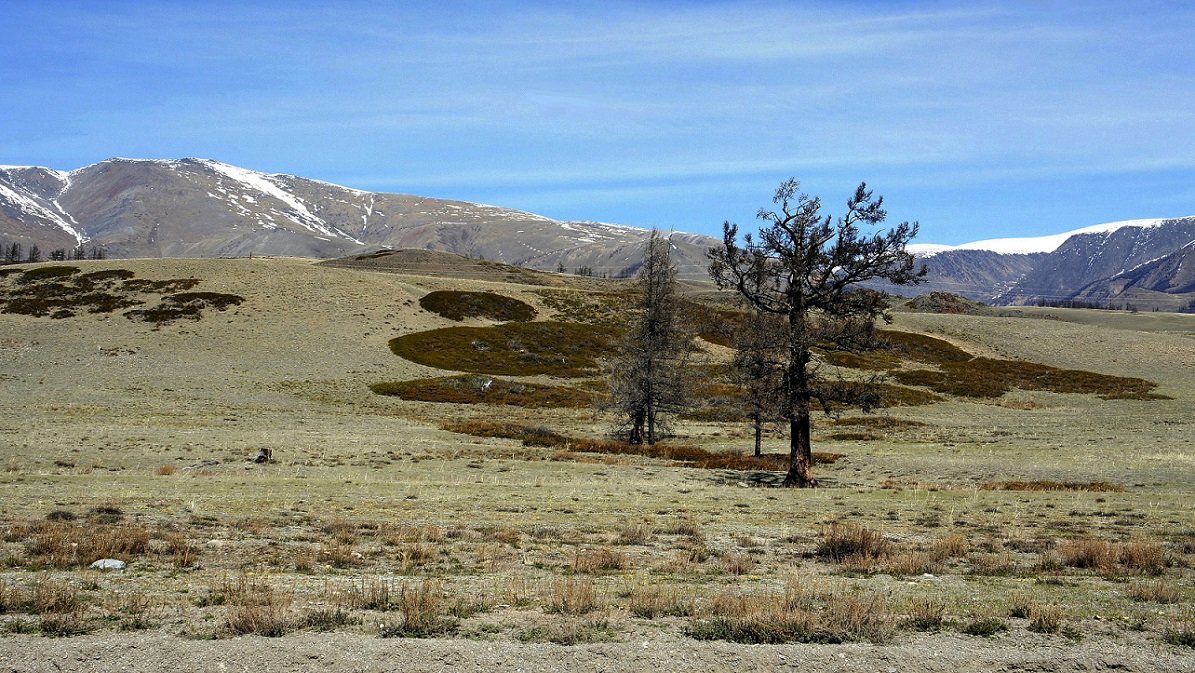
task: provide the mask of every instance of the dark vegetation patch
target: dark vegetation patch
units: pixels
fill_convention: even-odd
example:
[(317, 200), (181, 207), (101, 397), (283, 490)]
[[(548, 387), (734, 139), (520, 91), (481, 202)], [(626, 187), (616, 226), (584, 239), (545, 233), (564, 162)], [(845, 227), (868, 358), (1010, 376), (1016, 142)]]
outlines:
[[(789, 456), (780, 454), (767, 454), (758, 458), (749, 455), (711, 452), (695, 446), (660, 443), (653, 445), (639, 445), (613, 440), (568, 437), (545, 427), (533, 427), (513, 423), (467, 420), (445, 422), (439, 427), (447, 431), (475, 436), (514, 439), (529, 447), (555, 448), (567, 453), (588, 453), (637, 456), (674, 461), (686, 467), (747, 471), (758, 470), (783, 471), (788, 469)], [(844, 457), (841, 453), (814, 452), (814, 463), (830, 464)]]
[(180, 317), (188, 316), (196, 319), (201, 308), (223, 308), (243, 301), (240, 297), (215, 293), (183, 293), (200, 282), (196, 278), (161, 280), (135, 279), (133, 272), (120, 268), (83, 273), (75, 266), (54, 265), (28, 269), (9, 283), (8, 274), (0, 277), (0, 312), (58, 319), (73, 317), (82, 313), (110, 313), (145, 304), (151, 295), (173, 292), (180, 293), (163, 298), (157, 307), (125, 313), (132, 319), (149, 319), (142, 316), (151, 316), (153, 322), (163, 322)]
[[(751, 405), (745, 391), (731, 384), (713, 383), (704, 386), (696, 396), (698, 405), (678, 415), (682, 419), (703, 422), (738, 422), (750, 419)], [(886, 383), (870, 384), (869, 398), (874, 408), (921, 406), (943, 401), (943, 397), (934, 393), (914, 388)], [(860, 382), (835, 382), (839, 395), (860, 394), (867, 384)], [(831, 411), (837, 413), (845, 409), (846, 405), (828, 401)], [(816, 400), (811, 403), (812, 410), (821, 413), (824, 409)]]
[(510, 323), (487, 327), (451, 327), (405, 335), (390, 341), (390, 348), (396, 355), (423, 365), (450, 370), (489, 374), (522, 376), (547, 374), (570, 377), (586, 376), (598, 367), (598, 358), (615, 353), (618, 332), (612, 327), (558, 322), (533, 322), (529, 323)]
[(875, 429), (882, 429), (887, 430), (905, 428), (924, 427), (929, 424), (919, 421), (883, 416), (867, 416), (863, 417), (851, 417), (839, 418), (834, 421), (835, 426), (857, 426)]
[(1047, 480), (1014, 481), (989, 481), (980, 485), (981, 490), (1028, 491), (1076, 491), (1099, 492), (1122, 492), (1126, 490), (1123, 486), (1105, 481), (1075, 482), (1071, 481), (1063, 482)]
[(951, 314), (965, 314), (976, 315), (986, 313), (988, 309), (986, 305), (968, 299), (954, 293), (937, 291), (918, 296), (906, 302), (905, 306), (914, 311), (928, 313)]
[[(881, 342), (878, 348), (861, 352), (823, 352), (822, 357), (831, 364), (856, 369), (884, 371), (901, 384), (926, 388), (938, 393), (960, 397), (981, 398), (999, 397), (1013, 389), (1036, 390), (1063, 393), (1095, 394), (1104, 399), (1167, 399), (1152, 392), (1157, 385), (1141, 378), (1115, 376), (1080, 370), (1062, 369), (1032, 362), (976, 357), (946, 341), (925, 335), (889, 330), (877, 331)], [(927, 403), (926, 398), (908, 397), (907, 388), (897, 390), (895, 386), (888, 389), (889, 406)], [(898, 369), (906, 360), (936, 367), (936, 369)]]
[(513, 382), (481, 375), (461, 375), (457, 376), (371, 384), (370, 389), (376, 394), (394, 396), (404, 400), (447, 403), (508, 405), (531, 408), (571, 408), (592, 406), (596, 398), (593, 393), (569, 387)]
[(200, 320), (204, 310), (211, 309), (223, 311), (229, 307), (241, 304), (245, 299), (237, 295), (210, 292), (187, 292), (165, 296), (156, 307), (128, 311), (124, 315), (132, 320), (162, 324), (181, 319)]
[(71, 276), (80, 272), (80, 267), (55, 265), (34, 268), (26, 270), (19, 280), (22, 283), (31, 283), (51, 279), (61, 279)]
[(937, 392), (961, 397), (984, 398), (998, 397), (1013, 389), (1034, 390), (1063, 393), (1095, 394), (1103, 399), (1167, 399), (1151, 392), (1157, 385), (1144, 379), (1109, 375), (1086, 371), (1062, 369), (1030, 362), (984, 358), (976, 358), (963, 362), (946, 362), (937, 370), (892, 371), (892, 376), (905, 385), (923, 386)]
[(185, 279), (158, 280), (138, 279), (126, 280), (123, 285), (125, 290), (134, 292), (164, 294), (182, 292), (193, 288), (199, 283), (199, 279), (191, 278)]
[(434, 291), (419, 299), (420, 307), (454, 321), (460, 321), (466, 318), (481, 318), (505, 322), (526, 322), (534, 319), (536, 315), (535, 308), (522, 301), (492, 292)]

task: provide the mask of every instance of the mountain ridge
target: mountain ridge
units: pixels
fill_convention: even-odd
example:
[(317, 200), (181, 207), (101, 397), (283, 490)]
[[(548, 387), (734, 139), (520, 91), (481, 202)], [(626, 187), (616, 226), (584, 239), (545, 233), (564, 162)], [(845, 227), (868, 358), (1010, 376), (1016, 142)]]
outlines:
[[(205, 158), (139, 159), (116, 157), (68, 171), (36, 166), (0, 166), (0, 241), (47, 250), (74, 248), (86, 242), (103, 248), (111, 257), (201, 257), (273, 255), (331, 259), (380, 250), (410, 248), (442, 251), (536, 269), (618, 277), (635, 273), (648, 229), (591, 221), (563, 221), (512, 208), (391, 192), (372, 192), (284, 173), (264, 173)], [(925, 284), (917, 286), (872, 285), (899, 295), (946, 290), (987, 303), (1018, 304), (1082, 301), (1110, 305), (1132, 303), (1170, 310), (1195, 310), (1195, 291), (1186, 286), (1195, 253), (1185, 246), (1195, 239), (1195, 217), (1124, 220), (1044, 236), (989, 239), (953, 246), (914, 243), (907, 248), (930, 268)], [(722, 241), (702, 234), (673, 232), (673, 260), (684, 279), (707, 279), (706, 251)]]
[[(371, 192), (294, 175), (253, 171), (210, 159), (133, 159), (116, 157), (66, 172), (40, 167), (2, 166), (0, 174), (0, 239), (50, 249), (90, 242), (103, 246), (113, 256), (182, 256), (291, 255), (331, 258), (374, 249), (407, 247), (440, 250), (540, 269), (565, 269), (611, 275), (627, 274), (636, 266), (647, 229), (592, 221), (562, 221), (511, 208), (398, 193)], [(704, 275), (704, 252), (718, 241), (698, 234), (678, 234), (673, 238), (675, 258), (687, 276)]]

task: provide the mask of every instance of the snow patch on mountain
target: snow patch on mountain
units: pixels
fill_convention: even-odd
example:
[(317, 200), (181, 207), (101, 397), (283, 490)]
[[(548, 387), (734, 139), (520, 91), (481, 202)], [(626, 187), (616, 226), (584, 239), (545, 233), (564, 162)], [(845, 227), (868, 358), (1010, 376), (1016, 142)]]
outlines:
[(906, 249), (910, 252), (924, 258), (944, 252), (956, 250), (974, 250), (989, 251), (1004, 254), (1022, 254), (1049, 253), (1058, 249), (1066, 240), (1075, 235), (1099, 233), (1110, 233), (1126, 227), (1153, 228), (1173, 218), (1153, 218), (1121, 221), (1094, 225), (1057, 234), (1034, 237), (1018, 237), (980, 240), (955, 246), (934, 244), (910, 244)]
[(6, 201), (18, 210), (32, 216), (47, 220), (57, 226), (76, 239), (79, 244), (88, 239), (75, 227), (79, 224), (57, 204), (57, 199), (51, 203), (60, 212), (56, 212), (40, 203), (31, 195), (22, 193), (3, 184), (0, 184), (0, 201)]
[(198, 159), (197, 162), (232, 180), (275, 199), (286, 205), (291, 211), (278, 214), (315, 233), (334, 238), (339, 237), (348, 239), (359, 244), (363, 242), (331, 226), (309, 211), (306, 205), (302, 201), (273, 182), (268, 175), (211, 160)]

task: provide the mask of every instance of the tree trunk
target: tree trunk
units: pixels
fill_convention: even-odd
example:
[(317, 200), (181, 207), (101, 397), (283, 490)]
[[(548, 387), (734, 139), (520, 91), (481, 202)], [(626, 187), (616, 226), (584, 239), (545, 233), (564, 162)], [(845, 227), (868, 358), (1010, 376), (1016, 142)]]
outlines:
[(629, 440), (629, 444), (639, 445), (643, 443), (644, 439), (644, 416), (642, 410), (635, 412), (632, 423)]
[(754, 454), (756, 458), (761, 457), (762, 415), (762, 411), (757, 404), (753, 412), (754, 434)]
[(798, 396), (795, 413), (790, 422), (790, 464), (783, 486), (788, 487), (816, 487), (819, 483), (812, 477), (812, 456), (810, 438), (810, 414), (809, 410), (810, 400), (805, 396)]

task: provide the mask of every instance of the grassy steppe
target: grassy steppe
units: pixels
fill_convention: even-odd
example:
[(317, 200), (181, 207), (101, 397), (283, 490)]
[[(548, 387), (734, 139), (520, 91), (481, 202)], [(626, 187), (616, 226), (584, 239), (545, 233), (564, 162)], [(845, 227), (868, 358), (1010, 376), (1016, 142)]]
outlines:
[[(535, 307), (540, 320), (567, 319), (561, 298), (524, 285), (331, 269), (302, 260), (265, 260), (131, 260), (77, 263), (83, 273), (124, 268), (147, 280), (196, 278), (196, 291), (234, 294), (244, 302), (190, 321), (153, 325), (106, 312), (59, 319), (0, 313), (0, 527), (0, 631), (50, 634), (156, 632), (199, 638), (310, 632), (556, 643), (723, 640), (735, 642), (900, 643), (931, 636), (983, 650), (989, 630), (1034, 643), (1117, 643), (1148, 657), (1189, 657), (1195, 593), (1195, 318), (1022, 308), (1003, 316), (897, 313), (894, 329), (941, 338), (971, 354), (1153, 381), (1160, 399), (1102, 399), (1096, 395), (1019, 390), (981, 398), (947, 396), (942, 402), (815, 420), (815, 449), (846, 456), (817, 468), (825, 489), (780, 490), (778, 472), (703, 469), (666, 459), (564, 450), (440, 430), (443, 422), (501, 422), (549, 429), (569, 437), (601, 438), (609, 421), (591, 408), (425, 402), (372, 394), (369, 384), (455, 375), (393, 355), (390, 340), (460, 324), (420, 308), (419, 299), (434, 290), (500, 293)], [(678, 422), (676, 442), (715, 452), (748, 452), (751, 440), (745, 424)], [(130, 561), (123, 573), (87, 570), (97, 553)], [(503, 376), (523, 384), (575, 385), (546, 375)], [(274, 464), (251, 463), (260, 446), (274, 449)], [(787, 440), (769, 434), (764, 450), (781, 454)], [(465, 329), (485, 329), (491, 322), (466, 317)]]

